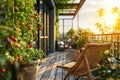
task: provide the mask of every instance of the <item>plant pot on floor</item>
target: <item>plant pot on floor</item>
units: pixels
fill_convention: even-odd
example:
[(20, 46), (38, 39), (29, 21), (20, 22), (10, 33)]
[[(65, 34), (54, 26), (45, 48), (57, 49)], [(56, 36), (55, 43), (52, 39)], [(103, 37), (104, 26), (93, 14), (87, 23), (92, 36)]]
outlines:
[[(13, 71), (13, 75), (12, 80), (36, 80), (38, 75), (38, 69), (40, 62), (40, 60), (36, 60), (29, 63), (30, 64), (26, 63), (20, 63), (18, 68), (14, 67), (14, 70), (11, 71)], [(12, 69), (13, 69), (13, 68), (12, 67)]]

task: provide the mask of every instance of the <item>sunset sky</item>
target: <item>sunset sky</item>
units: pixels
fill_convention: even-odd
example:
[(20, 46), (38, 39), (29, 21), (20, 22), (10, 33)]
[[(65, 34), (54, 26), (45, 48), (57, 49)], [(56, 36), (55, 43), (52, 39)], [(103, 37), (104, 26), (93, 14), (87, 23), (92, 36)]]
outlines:
[(105, 10), (112, 10), (110, 9), (116, 7), (120, 8), (120, 0), (86, 0), (79, 12), (79, 26), (83, 28), (89, 28), (93, 31), (97, 33), (100, 33), (96, 30), (96, 26), (94, 24), (97, 22), (98, 18), (97, 10), (101, 9), (102, 8)]
[[(106, 10), (109, 11), (113, 8), (115, 7), (120, 8), (120, 0), (86, 0), (82, 7), (81, 8), (78, 14), (79, 14), (79, 21), (77, 16), (76, 16), (73, 21), (73, 28), (77, 30), (78, 28), (78, 24), (79, 22), (79, 27), (81, 28), (88, 29), (88, 28), (92, 30), (94, 32), (99, 34), (100, 33), (96, 28), (95, 23), (99, 20), (98, 13), (97, 11), (101, 9), (101, 8), (105, 10), (106, 12)], [(65, 34), (67, 32), (72, 28), (72, 21), (70, 20), (65, 20), (64, 23), (64, 30), (63, 28), (63, 22), (64, 21), (60, 20), (60, 33), (63, 33), (63, 30)], [(71, 16), (68, 17), (64, 16), (59, 17), (62, 18), (70, 18)]]

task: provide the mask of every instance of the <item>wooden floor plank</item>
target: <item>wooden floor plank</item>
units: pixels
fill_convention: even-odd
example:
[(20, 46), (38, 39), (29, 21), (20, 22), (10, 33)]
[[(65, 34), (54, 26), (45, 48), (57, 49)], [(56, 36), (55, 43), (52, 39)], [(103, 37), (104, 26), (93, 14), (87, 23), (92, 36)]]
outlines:
[[(39, 69), (39, 74), (37, 80), (63, 80), (65, 76), (66, 72), (67, 73), (64, 69), (55, 67), (58, 65), (62, 65), (67, 63), (66, 56), (65, 52), (55, 52), (55, 53), (48, 55), (44, 61), (40, 64)], [(71, 75), (66, 79), (69, 80), (74, 80), (74, 77), (75, 76)], [(86, 77), (83, 77), (79, 78), (79, 80), (87, 80), (87, 78)]]
[(44, 65), (43, 66), (39, 71), (38, 77), (37, 80), (41, 80), (43, 75), (44, 74), (46, 69), (47, 69), (48, 66), (50, 61), (52, 60), (48, 59), (47, 61), (43, 63)]
[(51, 60), (47, 66), (47, 67), (42, 77), (44, 77), (40, 80), (48, 80), (52, 69), (53, 68), (53, 64), (54, 64), (57, 58), (58, 57), (54, 57), (54, 54), (52, 57), (54, 58), (49, 59)]
[[(62, 80), (62, 69), (61, 68), (57, 68), (56, 75), (56, 76), (55, 80)], [(62, 65), (62, 60), (63, 56), (61, 55), (59, 60), (58, 65)]]
[(57, 66), (59, 62), (58, 62), (60, 58), (59, 54), (60, 55), (59, 53), (56, 60), (53, 61), (55, 61), (51, 71), (50, 76), (48, 80), (54, 80), (56, 75), (56, 70), (57, 70), (56, 66)]
[[(62, 65), (66, 63), (66, 56), (64, 52), (63, 54), (63, 58), (62, 61), (63, 59)], [(62, 80), (63, 80), (66, 74), (66, 72), (63, 68), (62, 70), (63, 74), (61, 75), (63, 75)]]

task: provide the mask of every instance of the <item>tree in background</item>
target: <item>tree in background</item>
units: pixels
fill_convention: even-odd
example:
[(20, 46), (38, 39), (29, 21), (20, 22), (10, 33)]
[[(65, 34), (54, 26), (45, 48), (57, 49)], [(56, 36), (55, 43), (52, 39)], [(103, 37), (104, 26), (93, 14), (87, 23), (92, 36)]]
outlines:
[(102, 33), (104, 34), (105, 33), (116, 33), (114, 32), (119, 33), (120, 31), (120, 25), (119, 27), (120, 23), (120, 9), (116, 7), (115, 7), (110, 10), (112, 11), (106, 11), (103, 9), (98, 10), (98, 13), (99, 21), (94, 24), (96, 25), (98, 30)]

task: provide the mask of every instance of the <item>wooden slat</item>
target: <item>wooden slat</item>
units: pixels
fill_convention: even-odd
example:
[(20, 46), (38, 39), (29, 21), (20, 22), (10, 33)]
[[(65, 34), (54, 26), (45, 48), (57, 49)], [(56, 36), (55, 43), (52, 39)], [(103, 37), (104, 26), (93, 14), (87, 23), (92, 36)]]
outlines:
[(42, 77), (45, 72), (45, 70), (46, 70), (48, 65), (49, 65), (50, 60), (51, 59), (47, 60), (43, 66), (44, 67), (39, 70), (39, 75), (38, 73), (39, 77), (38, 75), (38, 80), (41, 80)]
[(57, 58), (58, 57), (55, 57), (51, 59), (48, 66), (47, 67), (42, 77), (44, 77), (40, 80), (48, 80), (50, 75), (50, 73), (52, 69), (54, 63)]
[(86, 0), (81, 0), (80, 3), (79, 3), (77, 8), (75, 12), (75, 17), (74, 15), (73, 20), (78, 13), (80, 9)]
[[(66, 56), (64, 52), (63, 58), (62, 61), (63, 59), (62, 65), (66, 63)], [(63, 75), (62, 80), (64, 80), (65, 74), (66, 76), (66, 72), (63, 68), (62, 70), (63, 74), (61, 75)]]
[[(55, 7), (58, 9), (76, 9), (79, 3), (66, 3), (68, 4), (62, 3), (56, 3), (57, 6)], [(62, 6), (62, 7), (61, 8), (61, 6)]]
[(75, 13), (59, 13), (59, 15), (66, 16), (75, 16)]
[[(62, 80), (62, 69), (61, 68), (57, 68), (56, 75), (56, 79), (54, 80)], [(60, 59), (58, 64), (61, 65), (62, 65), (62, 60), (63, 56), (61, 54)]]
[(48, 38), (48, 36), (40, 36), (41, 40), (43, 38)]
[(53, 61), (55, 61), (51, 71), (50, 76), (48, 80), (54, 80), (55, 78), (56, 70), (57, 70), (56, 66), (58, 65), (59, 57), (58, 55), (56, 60)]

